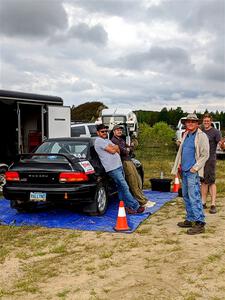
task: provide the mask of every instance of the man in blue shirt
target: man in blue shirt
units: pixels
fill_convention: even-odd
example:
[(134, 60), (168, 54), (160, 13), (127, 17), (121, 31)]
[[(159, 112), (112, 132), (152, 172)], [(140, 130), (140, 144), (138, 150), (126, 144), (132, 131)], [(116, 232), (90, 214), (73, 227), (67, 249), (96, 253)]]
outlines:
[(129, 187), (125, 179), (121, 160), (120, 155), (120, 151), (118, 145), (113, 144), (108, 138), (108, 127), (103, 124), (96, 125), (98, 138), (95, 140), (95, 144), (94, 146), (96, 151), (107, 174), (113, 179), (117, 186), (120, 199), (124, 201), (126, 208), (127, 213), (129, 214), (144, 213), (145, 208), (140, 206), (138, 202), (131, 194), (129, 190)]
[(199, 120), (195, 114), (189, 114), (184, 121), (187, 129), (184, 135), (176, 157), (175, 163), (172, 172), (172, 174), (176, 175), (178, 171), (179, 167), (181, 167), (182, 184), (182, 190), (183, 198), (185, 203), (186, 211), (186, 218), (184, 222), (178, 222), (177, 226), (182, 227), (189, 228), (187, 233), (191, 235), (197, 234), (205, 232), (205, 219), (202, 202), (201, 196), (200, 183), (200, 177), (204, 177), (204, 166), (209, 156), (209, 143), (206, 134), (202, 132), (199, 128), (198, 124)]

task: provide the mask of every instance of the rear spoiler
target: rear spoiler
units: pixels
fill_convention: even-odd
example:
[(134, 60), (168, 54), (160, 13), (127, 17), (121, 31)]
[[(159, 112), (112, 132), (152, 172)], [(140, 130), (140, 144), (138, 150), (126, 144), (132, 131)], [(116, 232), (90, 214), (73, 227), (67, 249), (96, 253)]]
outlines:
[(18, 160), (26, 158), (28, 159), (32, 157), (33, 156), (48, 156), (48, 157), (50, 156), (55, 157), (55, 156), (59, 157), (63, 157), (66, 158), (67, 161), (71, 164), (73, 164), (75, 162), (79, 162), (80, 160), (80, 158), (77, 158), (73, 156), (74, 155), (67, 153), (69, 154), (49, 153), (25, 153), (18, 155)]

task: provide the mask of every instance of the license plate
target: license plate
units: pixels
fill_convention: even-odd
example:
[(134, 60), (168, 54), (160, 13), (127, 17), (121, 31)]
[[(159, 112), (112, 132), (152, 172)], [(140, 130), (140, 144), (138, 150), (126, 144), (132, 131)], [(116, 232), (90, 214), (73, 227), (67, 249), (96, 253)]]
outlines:
[(46, 193), (36, 192), (31, 192), (30, 195), (30, 200), (32, 201), (36, 201), (34, 202), (39, 201), (41, 202), (46, 201)]

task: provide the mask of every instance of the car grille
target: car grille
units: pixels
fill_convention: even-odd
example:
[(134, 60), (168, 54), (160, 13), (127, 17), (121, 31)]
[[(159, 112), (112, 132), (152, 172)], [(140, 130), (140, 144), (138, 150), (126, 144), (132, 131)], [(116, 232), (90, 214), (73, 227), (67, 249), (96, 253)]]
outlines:
[(26, 183), (46, 184), (52, 184), (60, 182), (58, 180), (59, 174), (55, 172), (51, 173), (43, 172), (24, 172), (22, 173), (21, 171), (20, 176), (20, 181)]

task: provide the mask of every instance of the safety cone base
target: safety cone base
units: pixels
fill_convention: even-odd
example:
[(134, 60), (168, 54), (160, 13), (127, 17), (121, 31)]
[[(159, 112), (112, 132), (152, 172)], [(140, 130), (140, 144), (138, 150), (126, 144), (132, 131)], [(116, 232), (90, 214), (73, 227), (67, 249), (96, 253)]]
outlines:
[(120, 231), (124, 231), (122, 232), (129, 231), (132, 229), (129, 227), (121, 228), (120, 226), (119, 228), (116, 226), (112, 228), (114, 229), (114, 230), (119, 232)]

